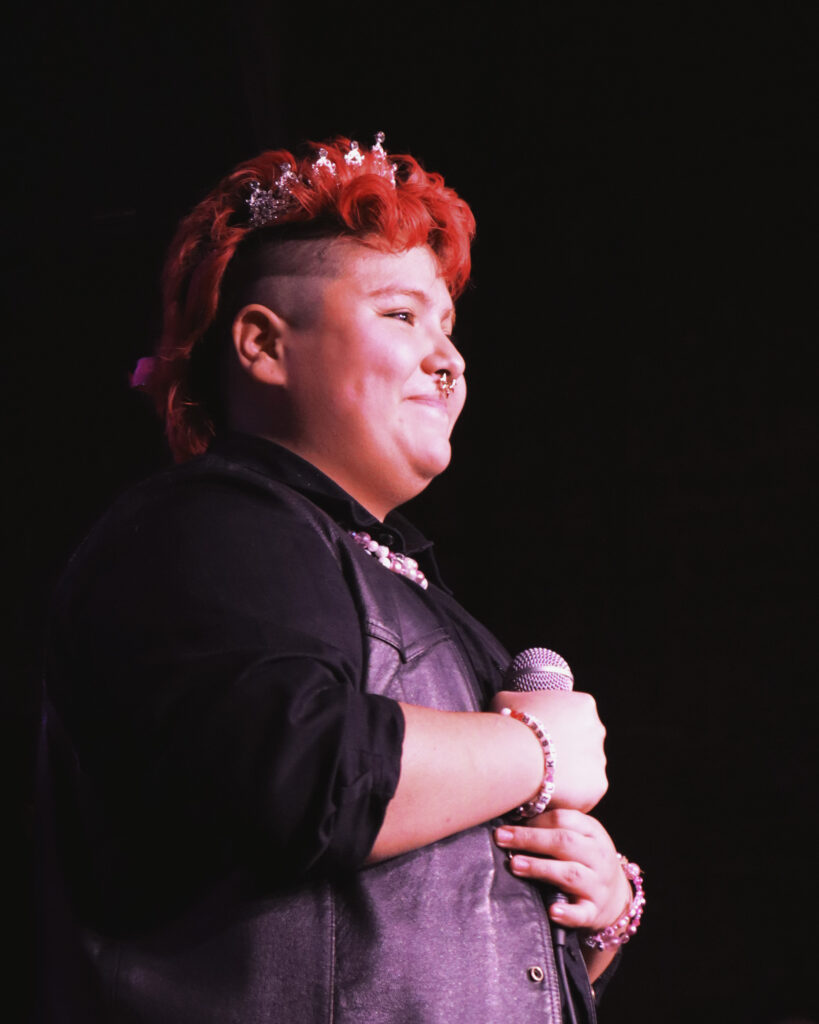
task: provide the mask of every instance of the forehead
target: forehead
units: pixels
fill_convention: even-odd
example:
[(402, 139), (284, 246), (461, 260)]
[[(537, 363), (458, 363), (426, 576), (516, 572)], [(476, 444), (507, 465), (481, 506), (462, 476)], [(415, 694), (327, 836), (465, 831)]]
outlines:
[(333, 282), (337, 289), (346, 291), (360, 297), (387, 298), (391, 296), (408, 296), (427, 303), (444, 313), (452, 310), (452, 301), (436, 255), (428, 246), (421, 246), (399, 252), (382, 252), (363, 243), (349, 240), (340, 240), (334, 246), (333, 254), (337, 269)]
[(337, 238), (332, 240), (292, 242), (275, 250), (275, 266), (269, 266), (265, 275), (259, 277), (242, 297), (244, 302), (260, 302), (280, 312), (294, 323), (308, 325), (324, 310), (366, 302), (420, 302), (442, 318), (454, 316), (454, 307), (436, 255), (427, 245), (396, 252), (384, 252), (365, 242), (347, 238)]

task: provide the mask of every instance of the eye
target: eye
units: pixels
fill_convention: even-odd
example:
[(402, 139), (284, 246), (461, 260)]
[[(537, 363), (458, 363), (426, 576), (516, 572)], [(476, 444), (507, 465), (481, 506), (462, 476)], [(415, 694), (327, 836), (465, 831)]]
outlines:
[(415, 314), (410, 310), (397, 310), (395, 311), (391, 311), (385, 314), (386, 317), (400, 320), (411, 325), (415, 323)]

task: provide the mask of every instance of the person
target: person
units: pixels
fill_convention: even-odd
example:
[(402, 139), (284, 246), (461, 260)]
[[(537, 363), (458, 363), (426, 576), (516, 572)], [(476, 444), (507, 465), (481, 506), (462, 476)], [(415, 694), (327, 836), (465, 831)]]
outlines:
[[(609, 835), (590, 813), (607, 788), (602, 728), (592, 697), (578, 692), (515, 692), (503, 689), (510, 654), (444, 587), (429, 542), (395, 509), (424, 489), (450, 462), (450, 434), (465, 402), (464, 358), (453, 342), (454, 302), (468, 281), (474, 217), (464, 200), (410, 156), (388, 156), (380, 134), (370, 149), (339, 137), (297, 158), (287, 151), (266, 152), (236, 168), (181, 222), (164, 273), (164, 324), (156, 355), (134, 377), (155, 399), (177, 464), (120, 497), (77, 551), (56, 591), (48, 648), (43, 755), (45, 913), (43, 1019), (144, 1022), (526, 1022), (595, 1017), (590, 981), (603, 988), (618, 943), (636, 926), (642, 908)], [(562, 997), (549, 922), (569, 929)], [(569, 895), (548, 908), (548, 885)], [(543, 812), (527, 822), (509, 814)], [(592, 932), (601, 950), (581, 943)]]

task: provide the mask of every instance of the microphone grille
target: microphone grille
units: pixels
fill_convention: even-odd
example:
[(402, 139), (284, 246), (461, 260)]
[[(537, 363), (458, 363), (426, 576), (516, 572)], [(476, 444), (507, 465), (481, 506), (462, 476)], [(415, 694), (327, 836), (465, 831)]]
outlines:
[(529, 648), (516, 655), (506, 672), (504, 688), (520, 691), (555, 690), (571, 691), (574, 684), (574, 677), (568, 664), (562, 656), (547, 648)]

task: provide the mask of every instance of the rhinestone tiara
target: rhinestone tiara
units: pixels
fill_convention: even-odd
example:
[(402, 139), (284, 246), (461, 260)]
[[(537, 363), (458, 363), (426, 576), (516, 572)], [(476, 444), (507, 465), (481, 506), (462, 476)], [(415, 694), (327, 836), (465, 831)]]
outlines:
[[(250, 225), (254, 228), (269, 226), (283, 219), (300, 204), (293, 190), (294, 185), (310, 185), (309, 181), (293, 172), (292, 164), (282, 163), (279, 169), (279, 175), (270, 189), (264, 189), (258, 181), (251, 182), (247, 203), (250, 213)], [(397, 164), (390, 161), (384, 148), (385, 134), (380, 131), (376, 134), (373, 146), (366, 152), (361, 150), (357, 141), (351, 141), (347, 152), (344, 156), (344, 163), (355, 172), (376, 174), (387, 179), (395, 188)], [(338, 170), (334, 162), (330, 159), (326, 148), (320, 146), (316, 160), (311, 165), (311, 170), (315, 176), (327, 173), (334, 178), (338, 178)]]

